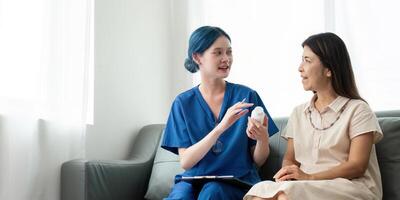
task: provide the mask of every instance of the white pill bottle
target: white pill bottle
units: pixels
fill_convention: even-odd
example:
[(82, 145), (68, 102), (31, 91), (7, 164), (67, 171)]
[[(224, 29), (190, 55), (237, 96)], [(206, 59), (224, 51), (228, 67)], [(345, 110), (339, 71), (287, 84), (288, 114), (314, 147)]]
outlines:
[(262, 107), (260, 106), (256, 106), (258, 107), (255, 107), (251, 114), (251, 118), (256, 120), (262, 124), (263, 124), (264, 120), (265, 114)]

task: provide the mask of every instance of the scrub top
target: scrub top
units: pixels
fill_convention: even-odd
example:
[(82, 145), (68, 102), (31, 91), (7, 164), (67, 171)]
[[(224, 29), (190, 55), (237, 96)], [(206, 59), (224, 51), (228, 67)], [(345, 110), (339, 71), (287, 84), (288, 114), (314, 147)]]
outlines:
[(247, 137), (246, 130), (248, 117), (253, 109), (257, 106), (261, 106), (268, 117), (268, 132), (270, 136), (279, 131), (277, 127), (269, 114), (257, 92), (245, 86), (226, 82), (226, 87), (224, 97), (219, 115), (216, 120), (211, 110), (201, 94), (198, 86), (195, 87), (177, 96), (172, 105), (171, 111), (167, 122), (161, 147), (178, 155), (178, 148), (187, 148), (198, 142), (214, 129), (214, 128), (223, 118), (228, 108), (246, 98), (245, 102), (254, 103), (247, 114), (239, 119), (221, 135), (211, 150), (194, 166), (190, 169), (184, 172), (181, 176), (218, 175), (233, 175), (238, 178), (253, 183), (260, 181), (250, 152), (251, 147), (257, 142)]

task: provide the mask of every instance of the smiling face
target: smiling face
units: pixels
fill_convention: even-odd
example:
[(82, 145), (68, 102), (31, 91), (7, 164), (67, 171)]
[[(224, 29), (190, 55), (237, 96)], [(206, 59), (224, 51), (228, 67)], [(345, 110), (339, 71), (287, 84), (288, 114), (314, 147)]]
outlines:
[(307, 46), (304, 46), (303, 50), (302, 61), (300, 65), (298, 70), (300, 73), (304, 90), (309, 91), (313, 91), (317, 92), (325, 90), (331, 86), (331, 72), (328, 68), (324, 67), (318, 56)]
[(220, 79), (226, 78), (229, 74), (233, 60), (232, 54), (232, 50), (231, 45), (229, 39), (224, 36), (220, 36), (220, 37), (216, 39), (212, 45), (202, 54), (197, 54), (193, 55), (194, 60), (199, 66), (200, 72), (202, 77), (216, 79), (222, 78)]

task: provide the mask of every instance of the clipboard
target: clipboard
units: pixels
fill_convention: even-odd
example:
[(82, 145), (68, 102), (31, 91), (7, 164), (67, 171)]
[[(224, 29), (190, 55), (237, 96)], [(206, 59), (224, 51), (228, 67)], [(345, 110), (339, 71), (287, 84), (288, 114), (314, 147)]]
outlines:
[(239, 179), (235, 177), (232, 175), (226, 175), (224, 176), (183, 176), (178, 178), (177, 180), (180, 181), (184, 181), (192, 183), (194, 185), (202, 185), (206, 183), (211, 181), (215, 181), (225, 183), (230, 184), (243, 189), (248, 190), (253, 186), (253, 184)]

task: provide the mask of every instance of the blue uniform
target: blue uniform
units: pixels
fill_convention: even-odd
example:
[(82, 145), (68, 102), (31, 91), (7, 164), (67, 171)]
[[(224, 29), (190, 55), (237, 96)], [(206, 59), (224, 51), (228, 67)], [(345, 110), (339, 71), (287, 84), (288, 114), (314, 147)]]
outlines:
[[(218, 118), (216, 119), (208, 105), (202, 96), (197, 86), (177, 96), (173, 103), (169, 117), (166, 126), (161, 147), (178, 155), (178, 148), (187, 148), (195, 144), (207, 135), (223, 118), (228, 108), (246, 98), (246, 102), (255, 103), (250, 109), (251, 112), (256, 106), (262, 106), (268, 117), (268, 131), (271, 137), (278, 129), (270, 116), (257, 92), (245, 86), (226, 82), (226, 87), (224, 97)], [(260, 181), (250, 151), (251, 147), (255, 145), (256, 141), (247, 137), (246, 131), (249, 112), (238, 120), (222, 134), (213, 147), (196, 165), (178, 176), (222, 175), (232, 175), (250, 183), (255, 183)], [(180, 181), (175, 184), (173, 189), (168, 198), (169, 199), (242, 199), (244, 195), (247, 191), (242, 190), (226, 184), (215, 182), (210, 182), (206, 184), (201, 188), (193, 188), (191, 184), (186, 182)], [(224, 198), (217, 196), (224, 194)]]

